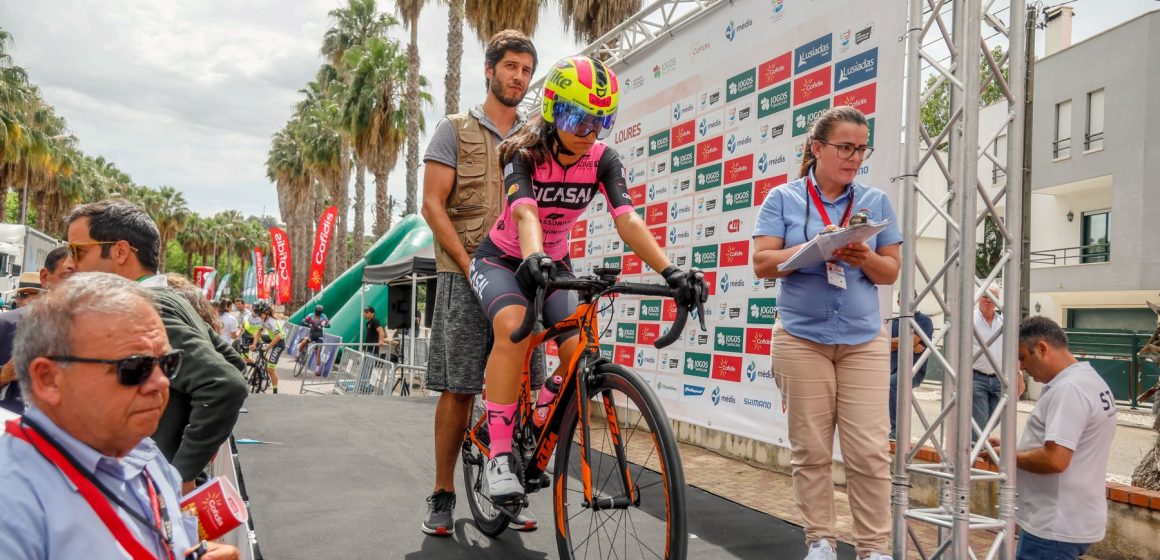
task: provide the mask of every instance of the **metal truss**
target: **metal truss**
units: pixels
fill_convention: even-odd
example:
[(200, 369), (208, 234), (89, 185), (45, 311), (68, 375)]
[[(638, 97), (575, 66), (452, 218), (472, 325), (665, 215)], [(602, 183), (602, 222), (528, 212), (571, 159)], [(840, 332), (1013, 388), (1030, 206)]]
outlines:
[[(723, 5), (731, 4), (731, 0), (657, 0), (644, 8), (639, 12), (589, 45), (578, 54), (593, 56), (612, 66), (626, 62), (633, 56), (656, 43), (671, 37), (675, 31), (690, 24)], [(529, 87), (529, 94), (520, 105), (520, 110), (527, 115), (539, 114), (545, 76)]]
[[(992, 0), (910, 0), (907, 50), (902, 203), (902, 230), (911, 234), (903, 248), (898, 359), (897, 444), (893, 478), (894, 558), (905, 558), (912, 544), (921, 558), (973, 559), (979, 557), (1013, 559), (1015, 550), (1014, 499), (1017, 365), (1024, 168), (1024, 125), (1027, 65), (1026, 0), (1012, 0), (1001, 8)], [(1000, 374), (1003, 391), (997, 410), (983, 427), (972, 422), (974, 342), (980, 342), (981, 352)], [(987, 350), (989, 343), (974, 327), (974, 311), (978, 298), (1002, 278), (1001, 310), (1009, 310), (1002, 331), (1002, 355), (994, 356)], [(914, 402), (911, 392), (914, 367), (936, 361), (944, 371), (941, 411), (931, 420)], [(989, 275), (980, 279), (975, 272), (976, 235), (987, 216), (994, 218), (1003, 244), (1000, 261)], [(996, 130), (980, 130), (981, 91), (994, 81), (1007, 98), (1007, 117)], [(950, 88), (950, 120), (937, 135), (922, 125), (921, 109), (933, 101), (931, 92), (944, 83)], [(938, 220), (946, 222), (946, 250), (942, 262), (926, 264), (919, 259), (915, 241)], [(996, 481), (1000, 489), (998, 516), (991, 517), (971, 511), (972, 483)], [(946, 316), (945, 329), (932, 341), (918, 327), (913, 317), (920, 301), (935, 301)], [(940, 482), (940, 501), (936, 507), (912, 507), (909, 500), (912, 475), (931, 476)], [(993, 195), (978, 178), (979, 160), (984, 159), (1006, 174), (1006, 183)], [(946, 179), (946, 185), (921, 185), (917, 174), (924, 165), (935, 165)], [(921, 524), (937, 527), (938, 540), (934, 550), (925, 550), (914, 529)], [(917, 461), (917, 448), (931, 446), (940, 457), (934, 464)], [(979, 433), (988, 434), (998, 425), (1003, 445), (998, 453)], [(995, 144), (1004, 133), (1008, 139), (1005, 157), (990, 155)], [(911, 410), (922, 426), (922, 435), (911, 445)], [(926, 349), (915, 364), (912, 335), (918, 335)], [(974, 466), (981, 457), (998, 466), (997, 472)], [(989, 47), (1003, 46), (1006, 54), (996, 61)], [(935, 86), (923, 91), (925, 76), (936, 75)], [(971, 543), (987, 542), (986, 550), (972, 550)], [(999, 69), (1006, 65), (1012, 80), (1005, 79)], [(921, 225), (917, 216), (929, 212)], [(1005, 207), (1005, 216), (999, 215), (998, 205)], [(1005, 22), (998, 16), (1009, 9)]]

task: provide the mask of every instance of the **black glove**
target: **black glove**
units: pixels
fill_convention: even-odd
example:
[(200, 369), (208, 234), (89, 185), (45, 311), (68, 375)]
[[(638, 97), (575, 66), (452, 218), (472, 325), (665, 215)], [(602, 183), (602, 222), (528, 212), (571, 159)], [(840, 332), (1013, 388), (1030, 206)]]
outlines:
[[(556, 265), (544, 252), (537, 252), (526, 257), (517, 269), (515, 276), (523, 292), (529, 296), (535, 293), (536, 289), (547, 285), (546, 280), (550, 280), (556, 276)], [(545, 279), (545, 272), (548, 277)]]
[(676, 299), (679, 305), (690, 306), (707, 301), (708, 293), (708, 287), (698, 270), (683, 271), (674, 266), (670, 266), (661, 272), (667, 284), (676, 291)]

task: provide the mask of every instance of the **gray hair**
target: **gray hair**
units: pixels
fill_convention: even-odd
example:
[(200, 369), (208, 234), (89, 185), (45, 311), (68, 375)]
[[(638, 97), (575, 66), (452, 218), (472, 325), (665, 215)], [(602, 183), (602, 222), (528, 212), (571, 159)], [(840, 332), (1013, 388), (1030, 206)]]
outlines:
[(71, 354), (73, 329), (77, 318), (83, 315), (119, 316), (140, 319), (137, 304), (143, 301), (155, 308), (157, 304), (152, 291), (122, 277), (108, 273), (95, 272), (75, 274), (33, 302), (28, 312), (19, 324), (14, 341), (12, 360), (22, 392), (29, 401), (32, 397), (29, 365), (37, 357)]

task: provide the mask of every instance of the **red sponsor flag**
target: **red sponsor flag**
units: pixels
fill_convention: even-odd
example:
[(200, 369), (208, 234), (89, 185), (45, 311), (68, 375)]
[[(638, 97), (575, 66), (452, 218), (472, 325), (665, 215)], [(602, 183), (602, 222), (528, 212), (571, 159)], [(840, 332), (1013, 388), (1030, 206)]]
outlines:
[(270, 231), (274, 256), (274, 264), (277, 281), (277, 303), (285, 303), (291, 300), (291, 261), (289, 240), (285, 231), (280, 228), (272, 227)]
[(259, 248), (255, 247), (254, 252), (254, 262), (256, 274), (257, 288), (257, 295), (258, 299), (263, 300), (268, 299), (269, 295), (269, 287), (266, 281), (265, 261), (262, 250)]
[(204, 288), (205, 284), (205, 275), (209, 272), (214, 270), (213, 267), (205, 266), (194, 266), (194, 283), (199, 288)]
[(326, 256), (333, 233), (338, 210), (336, 206), (330, 206), (324, 210), (320, 218), (316, 232), (308, 278), (308, 288), (315, 291), (321, 290)]

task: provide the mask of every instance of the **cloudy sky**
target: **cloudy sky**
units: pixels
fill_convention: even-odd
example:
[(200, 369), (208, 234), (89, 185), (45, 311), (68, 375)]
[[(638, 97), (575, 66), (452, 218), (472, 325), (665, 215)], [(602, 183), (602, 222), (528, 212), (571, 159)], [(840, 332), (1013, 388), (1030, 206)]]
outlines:
[[(275, 188), (265, 177), (264, 161), (270, 137), (288, 119), (299, 88), (312, 78), (321, 61), (317, 53), (321, 37), (329, 24), (327, 12), (345, 3), (338, 0), (122, 0), (118, 2), (91, 0), (0, 1), (0, 25), (15, 37), (11, 50), (17, 64), (25, 67), (46, 98), (66, 118), (86, 153), (108, 157), (140, 183), (153, 186), (172, 185), (183, 191), (192, 208), (205, 216), (226, 209), (236, 209), (247, 215), (278, 214)], [(447, 8), (431, 1), (420, 18), (421, 71), (431, 80), (435, 106), (426, 112), (430, 131), (442, 115)], [(1077, 0), (1074, 36), (1077, 41), (1159, 6), (1154, 0)], [(547, 3), (540, 19), (540, 31), (533, 37), (540, 51), (540, 77), (552, 61), (581, 49), (563, 29), (556, 2)], [(471, 30), (466, 30), (461, 107), (482, 102), (483, 53)], [(390, 178), (391, 193), (402, 200), (405, 173), (401, 162)], [(401, 25), (393, 35), (407, 41)], [(393, 10), (393, 3), (379, 0), (384, 9)]]

